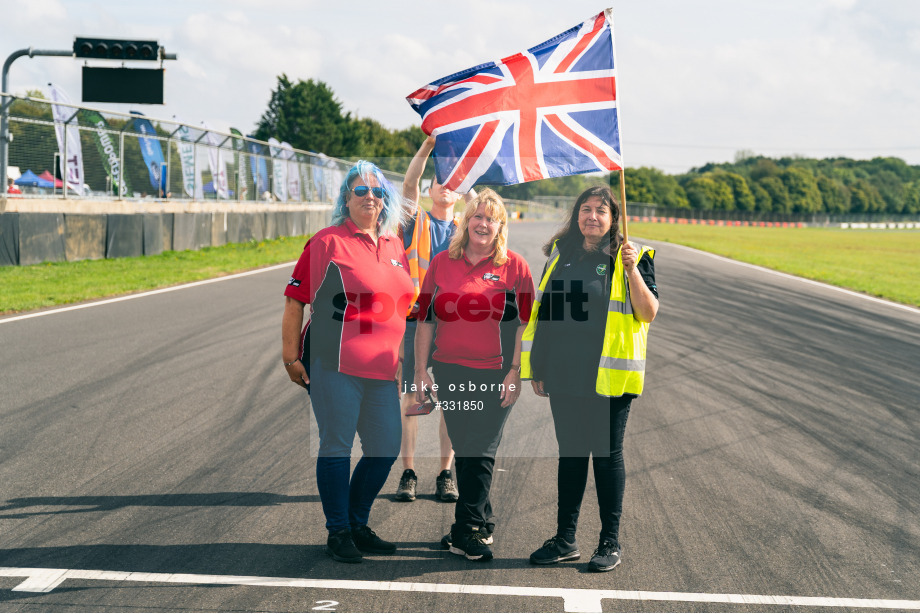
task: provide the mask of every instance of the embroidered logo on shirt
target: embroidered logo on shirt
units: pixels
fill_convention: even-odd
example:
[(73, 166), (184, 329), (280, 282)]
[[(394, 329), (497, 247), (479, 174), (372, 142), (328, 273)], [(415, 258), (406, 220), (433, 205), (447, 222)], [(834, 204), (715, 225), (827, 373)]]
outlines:
[(390, 261), (393, 266), (397, 266), (401, 268), (404, 268), (402, 263), (399, 261), (395, 259), (391, 259)]
[(607, 268), (607, 264), (601, 264), (596, 267), (596, 273), (599, 275), (605, 275)]
[(302, 284), (301, 280), (291, 277), (289, 280), (288, 284), (289, 286), (298, 287)]
[(500, 280), (500, 276), (492, 273), (485, 273), (482, 277), (483, 280), (488, 281), (498, 281)]

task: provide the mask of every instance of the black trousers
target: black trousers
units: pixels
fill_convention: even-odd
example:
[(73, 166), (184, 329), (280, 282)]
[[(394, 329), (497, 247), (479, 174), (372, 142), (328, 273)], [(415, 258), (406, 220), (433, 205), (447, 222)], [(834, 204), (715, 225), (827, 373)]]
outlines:
[(456, 475), (459, 497), (455, 509), (455, 521), (450, 532), (457, 537), (468, 534), (475, 528), (483, 528), (490, 533), (494, 530), (493, 512), (490, 497), (495, 457), (511, 407), (502, 408), (499, 387), (508, 372), (503, 370), (475, 369), (458, 365), (433, 361), (433, 371), (438, 387), (437, 396), (442, 405), (446, 426), (455, 453)]
[(632, 397), (609, 398), (597, 396), (581, 396), (550, 393), (550, 402), (560, 454), (557, 477), (558, 499), (557, 534), (574, 542), (581, 505), (587, 482), (589, 457), (593, 457), (593, 467), (601, 521), (600, 539), (612, 538), (617, 541), (625, 488), (625, 465), (623, 455), (623, 443)]

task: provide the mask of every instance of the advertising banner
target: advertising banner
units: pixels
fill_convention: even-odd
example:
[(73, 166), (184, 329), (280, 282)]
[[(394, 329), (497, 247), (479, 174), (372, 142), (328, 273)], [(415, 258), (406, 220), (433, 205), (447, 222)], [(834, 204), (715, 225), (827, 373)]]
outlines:
[(295, 153), (292, 146), (286, 142), (282, 142), (281, 145), (284, 151), (288, 161), (287, 166), (287, 195), (289, 200), (294, 201), (301, 201), (301, 182), (299, 168), (299, 164)]
[(181, 124), (178, 128), (176, 133), (179, 138), (177, 146), (180, 159), (183, 182), (183, 191), (186, 197), (198, 200), (203, 199), (202, 183), (196, 159), (196, 149), (190, 128), (175, 115), (174, 119)]
[(286, 156), (281, 143), (273, 137), (269, 139), (270, 150), (272, 159), (273, 179), (273, 191), (276, 199), (283, 202), (287, 200), (287, 167)]
[(130, 186), (127, 176), (123, 176), (118, 147), (112, 132), (108, 128), (108, 123), (101, 114), (94, 110), (84, 109), (79, 113), (84, 125), (92, 126), (95, 137), (94, 141), (103, 164), (104, 169), (111, 183), (111, 194), (125, 196), (130, 195)]
[[(75, 108), (54, 103), (72, 104), (69, 98), (63, 90), (49, 82), (55, 131), (61, 158), (61, 171), (64, 179), (67, 183), (68, 189), (82, 195), (84, 191), (84, 179), (82, 153), (77, 118), (73, 117), (77, 111)], [(65, 124), (66, 126), (66, 140), (65, 137)]]
[(164, 159), (160, 140), (156, 136), (156, 131), (150, 121), (143, 117), (141, 113), (134, 111), (130, 112), (137, 116), (134, 120), (134, 131), (144, 136), (139, 136), (138, 140), (143, 158), (148, 169), (151, 185), (156, 191), (157, 197), (162, 197), (166, 192), (164, 166)]
[(235, 152), (234, 168), (236, 169), (237, 192), (241, 200), (246, 200), (248, 191), (246, 173), (244, 167), (245, 143), (242, 139), (243, 135), (238, 129), (230, 127), (230, 133), (237, 137), (232, 139), (233, 148)]
[(223, 150), (220, 147), (222, 139), (210, 131), (210, 126), (205, 122), (201, 123), (207, 133), (205, 139), (209, 143), (208, 153), (209, 164), (212, 176), (212, 184), (219, 199), (229, 199), (229, 192), (226, 161)]
[[(254, 184), (256, 189), (256, 199), (261, 200), (270, 200), (271, 195), (269, 191), (269, 178), (266, 159), (261, 145), (250, 141), (247, 143), (250, 154), (250, 167)], [(248, 137), (254, 138), (252, 134)]]

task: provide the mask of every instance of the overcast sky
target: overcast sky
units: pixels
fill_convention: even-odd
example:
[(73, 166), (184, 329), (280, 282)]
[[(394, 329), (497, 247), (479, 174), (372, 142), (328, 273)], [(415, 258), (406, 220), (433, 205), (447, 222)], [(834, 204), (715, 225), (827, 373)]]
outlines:
[[(623, 150), (626, 167), (652, 166), (673, 174), (710, 161), (730, 161), (739, 149), (771, 156), (852, 157), (896, 156), (920, 165), (920, 0), (626, 0), (591, 2), (584, 0), (468, 0), (461, 2), (406, 0), (342, 2), (307, 0), (159, 0), (155, 2), (70, 0), (0, 0), (0, 61), (19, 48), (70, 49), (76, 35), (153, 38), (180, 59), (166, 63), (165, 106), (130, 105), (151, 116), (167, 118), (175, 114), (193, 124), (205, 119), (216, 129), (253, 130), (281, 73), (293, 79), (325, 80), (348, 110), (396, 129), (420, 123), (404, 96), (430, 81), (483, 62), (504, 57), (543, 41), (613, 5), (614, 11)], [(77, 102), (81, 96), (79, 61), (38, 57), (17, 59), (10, 72), (10, 89), (17, 94), (55, 81)]]

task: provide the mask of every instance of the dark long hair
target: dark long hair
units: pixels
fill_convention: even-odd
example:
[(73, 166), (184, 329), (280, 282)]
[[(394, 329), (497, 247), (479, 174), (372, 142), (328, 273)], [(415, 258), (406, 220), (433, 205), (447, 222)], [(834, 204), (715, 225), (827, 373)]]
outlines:
[(590, 198), (598, 198), (611, 210), (612, 223), (607, 240), (603, 240), (594, 248), (611, 256), (619, 248), (622, 237), (619, 230), (620, 207), (608, 186), (594, 186), (586, 190), (577, 198), (566, 223), (543, 247), (544, 255), (549, 256), (552, 251), (553, 244), (557, 242), (560, 253), (568, 254), (583, 249), (584, 237), (578, 225), (579, 210), (582, 204)]

